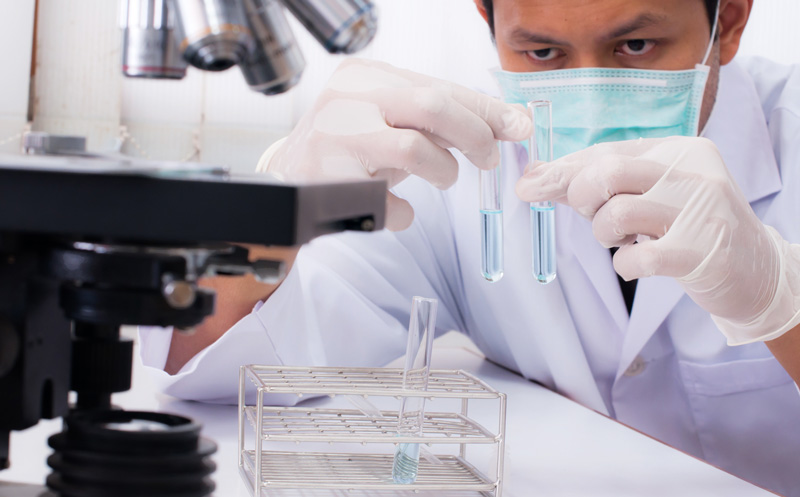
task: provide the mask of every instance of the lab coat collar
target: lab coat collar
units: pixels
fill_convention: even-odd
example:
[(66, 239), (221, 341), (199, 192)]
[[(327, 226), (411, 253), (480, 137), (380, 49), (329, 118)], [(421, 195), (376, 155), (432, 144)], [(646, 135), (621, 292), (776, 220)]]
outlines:
[(763, 108), (752, 78), (742, 66), (734, 61), (721, 69), (719, 89), (717, 100), (703, 135), (716, 144), (731, 174), (741, 189), (749, 203), (753, 203), (761, 199), (780, 191), (782, 186), (778, 165), (773, 149)]
[(573, 253), (594, 287), (617, 327), (620, 334), (627, 330), (629, 319), (627, 308), (620, 290), (617, 274), (610, 263), (611, 259), (611, 252), (597, 241), (593, 234), (591, 222), (581, 216), (575, 210), (565, 207), (557, 206), (556, 216), (562, 219), (560, 225), (568, 235), (560, 239), (568, 240)]

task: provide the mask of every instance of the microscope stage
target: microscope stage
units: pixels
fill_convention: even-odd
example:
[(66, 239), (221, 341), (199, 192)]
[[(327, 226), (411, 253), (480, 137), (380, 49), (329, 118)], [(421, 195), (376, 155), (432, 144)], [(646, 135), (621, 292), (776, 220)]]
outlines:
[(368, 231), (381, 229), (384, 223), (385, 183), (378, 181), (294, 184), (284, 183), (262, 174), (229, 174), (224, 167), (193, 164), (131, 160), (126, 158), (22, 156), (0, 155), (0, 232), (15, 232), (100, 240), (121, 240), (133, 243), (170, 244), (216, 242), (229, 242), (287, 246), (302, 244), (320, 235), (350, 229)]

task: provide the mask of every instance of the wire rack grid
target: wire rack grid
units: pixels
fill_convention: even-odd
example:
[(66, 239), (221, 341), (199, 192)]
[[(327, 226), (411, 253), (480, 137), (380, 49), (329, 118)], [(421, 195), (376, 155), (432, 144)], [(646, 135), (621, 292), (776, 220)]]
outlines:
[[(239, 399), (239, 466), (242, 476), (254, 496), (266, 495), (268, 489), (288, 488), (299, 489), (307, 488), (339, 490), (392, 490), (400, 492), (426, 490), (454, 490), (475, 491), (487, 496), (501, 497), (502, 489), (506, 397), (472, 375), (460, 370), (430, 370), (427, 390), (403, 387), (403, 370), (386, 368), (274, 367), (249, 365), (241, 367)], [(397, 435), (398, 412), (391, 410), (337, 409), (326, 407), (273, 407), (264, 405), (266, 394), (289, 394), (299, 396), (341, 395), (366, 399), (370, 397), (424, 397), (428, 399), (457, 399), (461, 409), (447, 412), (424, 412), (422, 435)], [(272, 442), (293, 442), (299, 446), (312, 443), (344, 444), (417, 443), (432, 447), (442, 444), (458, 445), (458, 455), (437, 455), (419, 460), (419, 478), (412, 484), (395, 484), (391, 479), (393, 455), (355, 452), (340, 453), (309, 451), (264, 450)], [(469, 416), (469, 403), (477, 399), (495, 399), (497, 403), (497, 430), (490, 430)], [(467, 459), (467, 446), (492, 445), (496, 447), (494, 462), (490, 467), (496, 476), (489, 478)], [(248, 381), (257, 387), (256, 405), (246, 405), (245, 394)], [(248, 424), (254, 431), (254, 448), (245, 448), (245, 429)]]

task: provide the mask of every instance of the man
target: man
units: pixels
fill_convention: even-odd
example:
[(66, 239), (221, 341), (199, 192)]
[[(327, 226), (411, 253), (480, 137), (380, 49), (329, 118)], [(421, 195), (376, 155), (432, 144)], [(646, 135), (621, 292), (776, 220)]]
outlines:
[[(387, 198), (389, 232), (330, 236), (304, 247), (293, 270), (279, 288), (222, 280), (210, 283), (220, 291), (220, 312), (191, 336), (173, 333), (170, 344), (145, 333), (144, 350), (147, 363), (166, 370), (161, 378), (168, 393), (201, 400), (224, 401), (235, 397), (235, 369), (241, 363), (340, 365), (381, 365), (402, 354), (411, 295), (439, 298), (439, 328), (467, 333), (488, 358), (573, 399), (744, 478), (787, 495), (800, 495), (800, 477), (794, 467), (800, 455), (800, 396), (792, 380), (800, 381), (800, 253), (799, 193), (800, 80), (793, 70), (758, 61), (744, 65), (733, 61), (753, 0), (635, 0), (476, 0), (477, 7), (492, 29), (504, 71), (497, 76), (509, 103), (539, 97), (553, 99), (557, 161), (526, 167), (527, 153), (518, 143), (502, 144), (505, 173), (505, 277), (496, 284), (481, 279), (477, 191), (478, 168), (490, 169), (500, 161), (494, 140), (523, 141), (533, 132), (521, 109), (456, 86), (375, 62), (353, 61), (343, 64), (315, 105), (286, 140), (269, 149), (263, 160), (269, 172), (289, 179), (381, 176), (394, 188)], [(530, 276), (529, 201), (555, 200), (559, 275), (545, 287)], [(621, 247), (612, 259), (608, 247)]]

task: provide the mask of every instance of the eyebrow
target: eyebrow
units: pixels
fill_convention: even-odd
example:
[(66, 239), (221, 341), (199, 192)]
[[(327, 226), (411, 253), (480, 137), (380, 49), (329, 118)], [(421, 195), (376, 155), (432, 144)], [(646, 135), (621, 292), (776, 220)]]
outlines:
[[(640, 15), (631, 21), (617, 28), (608, 34), (605, 35), (600, 38), (606, 41), (622, 37), (643, 28), (658, 24), (668, 20), (666, 15), (649, 13), (645, 13)], [(511, 41), (519, 43), (534, 43), (546, 45), (565, 46), (569, 46), (568, 42), (530, 31), (520, 27), (516, 27), (512, 32), (510, 36)]]
[(604, 37), (604, 39), (609, 40), (622, 37), (643, 28), (662, 23), (667, 20), (667, 16), (663, 15), (648, 13), (644, 13), (639, 16), (630, 22), (617, 28), (612, 32)]
[(547, 36), (532, 32), (520, 27), (518, 27), (512, 31), (510, 37), (513, 42), (522, 43), (535, 43), (547, 45), (568, 45), (567, 42), (558, 40)]

